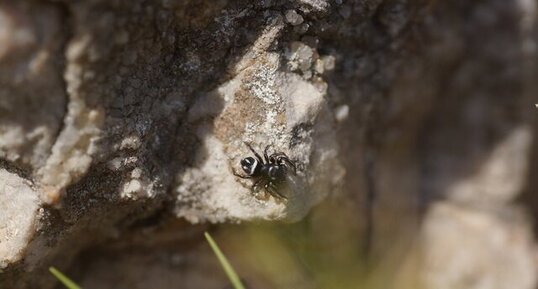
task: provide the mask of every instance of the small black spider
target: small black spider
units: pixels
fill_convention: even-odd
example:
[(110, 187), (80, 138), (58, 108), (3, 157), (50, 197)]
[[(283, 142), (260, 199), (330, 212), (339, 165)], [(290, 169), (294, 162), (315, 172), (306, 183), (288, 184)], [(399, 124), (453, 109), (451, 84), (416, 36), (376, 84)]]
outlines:
[(243, 170), (248, 176), (243, 176), (233, 171), (233, 174), (238, 177), (246, 179), (254, 179), (254, 183), (252, 186), (252, 191), (257, 192), (263, 188), (268, 193), (276, 199), (287, 199), (287, 197), (280, 193), (279, 190), (285, 182), (288, 171), (291, 169), (294, 175), (296, 172), (296, 166), (284, 152), (276, 152), (268, 156), (268, 150), (270, 146), (266, 146), (264, 152), (264, 160), (248, 143), (244, 143), (257, 158), (251, 157), (243, 158), (240, 163)]

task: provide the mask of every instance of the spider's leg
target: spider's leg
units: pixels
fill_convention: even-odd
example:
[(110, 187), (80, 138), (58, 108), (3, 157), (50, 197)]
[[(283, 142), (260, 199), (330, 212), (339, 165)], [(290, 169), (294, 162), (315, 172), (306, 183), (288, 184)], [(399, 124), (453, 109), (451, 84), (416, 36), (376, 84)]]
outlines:
[(272, 159), (276, 162), (279, 162), (281, 158), (285, 158), (284, 157), (289, 159), (289, 157), (283, 152), (276, 152), (270, 155), (270, 159)]
[(258, 160), (261, 163), (259, 164), (264, 164), (264, 163), (261, 157), (252, 147), (249, 143), (245, 142), (244, 143), (250, 150), (255, 156)]
[(271, 163), (271, 160), (269, 156), (268, 155), (269, 146), (270, 147), (273, 145), (267, 145), (264, 150), (264, 157), (267, 163)]
[(295, 163), (290, 160), (286, 158), (287, 159), (284, 159), (285, 162), (293, 168), (293, 173), (296, 174), (297, 174), (297, 169)]
[(293, 169), (293, 173), (296, 174), (296, 165), (283, 153), (281, 153), (282, 155), (277, 156), (276, 159), (278, 163), (283, 163), (292, 168)]
[(263, 188), (266, 186), (267, 182), (266, 180), (261, 179), (257, 181), (252, 185), (252, 191), (256, 199), (267, 200), (268, 198), (267, 193), (264, 189), (263, 192), (263, 198), (260, 198), (260, 193), (259, 195), (260, 187)]
[(232, 167), (232, 171), (233, 175), (234, 175), (241, 178), (245, 179), (249, 179), (253, 177), (249, 176), (245, 176), (238, 174)]
[(266, 189), (268, 190), (271, 195), (277, 199), (282, 199), (286, 200), (287, 198), (287, 197), (280, 193), (277, 188), (274, 184), (269, 184), (269, 185)]
[(275, 190), (271, 187), (267, 187), (266, 189), (265, 187), (265, 191), (267, 191), (273, 198), (277, 199), (278, 197), (278, 196)]
[(275, 157), (282, 156), (290, 158), (283, 152), (276, 152), (274, 153), (270, 156)]

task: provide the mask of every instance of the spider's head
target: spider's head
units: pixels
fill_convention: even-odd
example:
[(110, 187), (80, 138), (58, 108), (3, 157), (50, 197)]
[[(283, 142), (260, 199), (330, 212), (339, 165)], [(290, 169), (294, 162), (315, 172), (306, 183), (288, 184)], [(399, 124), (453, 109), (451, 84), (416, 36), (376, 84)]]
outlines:
[(240, 163), (242, 168), (247, 175), (252, 176), (258, 173), (260, 170), (262, 164), (259, 163), (259, 161), (252, 157), (249, 157), (242, 159)]

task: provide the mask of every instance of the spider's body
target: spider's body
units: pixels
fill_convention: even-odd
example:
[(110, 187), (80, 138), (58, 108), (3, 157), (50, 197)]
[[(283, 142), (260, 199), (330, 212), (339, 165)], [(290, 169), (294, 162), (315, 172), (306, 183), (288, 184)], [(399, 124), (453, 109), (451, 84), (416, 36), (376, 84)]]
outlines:
[(252, 187), (253, 191), (258, 192), (261, 188), (272, 196), (279, 199), (286, 199), (286, 197), (278, 191), (285, 182), (288, 171), (291, 170), (295, 175), (296, 171), (296, 166), (284, 152), (276, 152), (268, 156), (269, 145), (264, 150), (264, 159), (247, 143), (245, 143), (254, 155), (256, 157), (247, 157), (241, 160), (241, 167), (247, 175), (245, 177), (234, 172), (234, 175), (243, 178), (254, 179), (254, 183)]

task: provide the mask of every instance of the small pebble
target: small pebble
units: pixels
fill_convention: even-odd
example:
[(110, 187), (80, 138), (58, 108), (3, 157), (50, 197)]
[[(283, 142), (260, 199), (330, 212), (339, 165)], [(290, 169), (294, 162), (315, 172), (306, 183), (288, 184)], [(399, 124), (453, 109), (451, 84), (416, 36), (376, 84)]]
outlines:
[(317, 59), (314, 65), (314, 67), (315, 71), (319, 74), (323, 74), (325, 69), (324, 67), (324, 63), (322, 59)]
[(289, 58), (290, 62), (288, 64), (292, 71), (296, 70), (300, 70), (304, 72), (310, 69), (312, 65), (315, 60), (314, 49), (303, 43), (298, 41), (293, 41), (290, 46), (290, 53)]
[(302, 23), (302, 24), (295, 27), (294, 28), (295, 32), (300, 33), (298, 34), (303, 34), (307, 32), (310, 26), (308, 23)]
[(325, 70), (328, 71), (334, 70), (335, 66), (335, 57), (331, 55), (326, 55), (328, 56), (323, 56), (322, 58)]
[(131, 171), (131, 178), (135, 179), (139, 179), (140, 178), (142, 174), (142, 170), (140, 168), (136, 168)]
[(304, 20), (303, 17), (294, 10), (287, 10), (285, 13), (285, 18), (287, 22), (294, 26), (296, 26), (302, 24)]
[(347, 105), (342, 105), (338, 107), (337, 107), (335, 111), (335, 117), (338, 122), (342, 122), (348, 118), (349, 114), (349, 106)]

